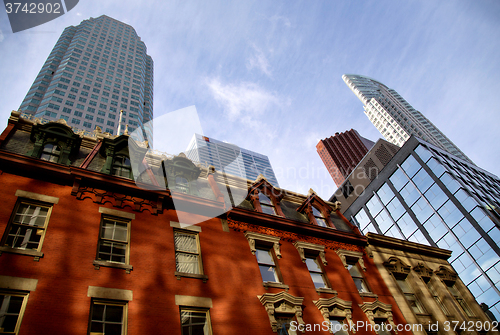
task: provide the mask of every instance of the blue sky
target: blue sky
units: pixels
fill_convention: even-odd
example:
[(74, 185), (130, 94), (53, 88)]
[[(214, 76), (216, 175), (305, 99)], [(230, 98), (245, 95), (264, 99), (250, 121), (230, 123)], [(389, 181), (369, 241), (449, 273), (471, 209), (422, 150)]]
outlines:
[(153, 1), (81, 0), (73, 10), (59, 18), (29, 30), (12, 34), (5, 11), (0, 13), (0, 128), (5, 127), (10, 111), (17, 109), (64, 27), (78, 24), (85, 19), (105, 14), (133, 26), (146, 45), (155, 63), (154, 117), (192, 105), (196, 106), (204, 134), (267, 155), (276, 172), (281, 187), (305, 194), (311, 187), (327, 199), (336, 189), (314, 147), (319, 140), (352, 128), (373, 141), (381, 136), (364, 114), (362, 104), (344, 83), (341, 76), (346, 73), (369, 76), (398, 91), (408, 102), (425, 115), (479, 166), (495, 174), (500, 174), (500, 155), (498, 141), (499, 105), (496, 99), (500, 85), (500, 2), (496, 1), (314, 1)]

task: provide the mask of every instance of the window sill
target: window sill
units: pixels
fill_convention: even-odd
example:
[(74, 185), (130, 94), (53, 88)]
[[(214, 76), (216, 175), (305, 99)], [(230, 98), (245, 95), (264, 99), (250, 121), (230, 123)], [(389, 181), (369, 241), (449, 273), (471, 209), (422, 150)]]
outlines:
[(199, 279), (203, 280), (204, 283), (206, 283), (208, 279), (208, 276), (206, 275), (200, 274), (196, 274), (181, 272), (175, 271), (174, 274), (177, 278), (179, 280), (183, 277)]
[(1, 246), (0, 249), (0, 256), (2, 252), (8, 253), (22, 255), (34, 257), (34, 261), (37, 261), (44, 256), (43, 252), (37, 251), (38, 250), (23, 249), (13, 248), (6, 246)]
[(127, 272), (128, 274), (133, 270), (133, 266), (121, 263), (117, 263), (113, 262), (98, 260), (94, 260), (93, 263), (95, 269), (98, 270), (99, 270), (101, 266), (106, 267), (108, 267), (122, 269), (126, 270), (126, 274)]
[(285, 289), (287, 292), (289, 288), (289, 286), (281, 283), (273, 282), (263, 282), (263, 285), (266, 290), (270, 287), (274, 288), (278, 288)]
[(316, 292), (318, 293), (322, 293), (337, 294), (337, 291), (334, 290), (330, 288), (316, 288)]
[(359, 294), (361, 297), (365, 297), (378, 298), (378, 295), (374, 293), (370, 292), (359, 292)]

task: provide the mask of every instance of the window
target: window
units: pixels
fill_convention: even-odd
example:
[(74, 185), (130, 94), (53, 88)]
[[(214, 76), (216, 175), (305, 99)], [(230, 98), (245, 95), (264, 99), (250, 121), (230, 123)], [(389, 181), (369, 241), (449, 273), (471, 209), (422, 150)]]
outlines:
[(413, 289), (407, 281), (408, 280), (402, 279), (396, 279), (396, 280), (404, 295), (406, 299), (413, 311), (413, 312), (418, 314), (425, 313), (425, 311), (422, 305), (418, 299), (417, 298), (413, 290)]
[[(296, 335), (298, 334), (296, 330), (292, 330), (290, 329), (291, 325), (292, 320), (293, 322), (293, 317), (292, 315), (288, 316), (280, 315), (281, 316), (276, 316), (275, 318), (277, 322), (277, 334), (280, 335)], [(297, 327), (293, 328), (296, 329)]]
[(311, 206), (312, 208), (313, 215), (315, 218), (318, 225), (324, 227), (328, 227), (327, 221), (326, 220), (321, 212), (313, 206)]
[(45, 144), (43, 148), (42, 153), (40, 157), (40, 159), (52, 162), (58, 162), (60, 156), (61, 150), (59, 146), (55, 144)]
[(314, 284), (315, 288), (328, 288), (329, 286), (327, 282), (327, 280), (323, 270), (321, 262), (318, 256), (314, 256), (310, 255), (305, 257), (305, 262), (310, 274)]
[(187, 274), (202, 275), (203, 274), (203, 270), (200, 252), (199, 237), (198, 233), (194, 232), (177, 230), (174, 233), (175, 254), (176, 266), (176, 272)]
[(127, 178), (131, 179), (132, 177), (132, 172), (130, 160), (129, 158), (123, 155), (119, 155), (114, 158), (112, 168), (112, 173), (113, 175)]
[(97, 269), (101, 266), (124, 268), (129, 273), (132, 268), (129, 264), (130, 244), (129, 246), (130, 236), (130, 229), (131, 219), (135, 218), (135, 215), (116, 210), (109, 209), (101, 206), (99, 210), (103, 214), (101, 220), (96, 259), (94, 263)]
[[(52, 204), (32, 200), (24, 198), (20, 198), (17, 203), (14, 209), (2, 240), (2, 247), (1, 251), (10, 251), (7, 249), (14, 249), (10, 252), (20, 253), (28, 255), (35, 256), (35, 260), (43, 256), (41, 250), (52, 208)], [(16, 196), (24, 196), (36, 198), (45, 198), (52, 203), (56, 203), (59, 199), (17, 190)]]
[(19, 332), (23, 315), (26, 305), (28, 297), (28, 293), (18, 293), (11, 291), (6, 291), (0, 290), (0, 334), (18, 334)]
[(126, 334), (127, 327), (126, 325), (127, 302), (93, 299), (91, 304), (89, 328), (88, 335), (109, 334)]
[(344, 319), (338, 318), (330, 317), (330, 330), (331, 328), (333, 334), (338, 335), (349, 335), (348, 331), (347, 330), (349, 327), (349, 325), (344, 323)]
[(267, 214), (276, 215), (276, 211), (271, 199), (261, 192), (259, 192), (259, 196), (258, 194), (260, 204), (262, 209), (262, 212)]
[(180, 307), (181, 327), (181, 334), (184, 335), (207, 335), (212, 334), (209, 312), (208, 310), (188, 308), (189, 307)]
[(269, 247), (257, 247), (255, 252), (257, 259), (263, 282), (270, 282), (281, 283), (280, 276), (276, 264), (275, 259), (276, 257), (273, 250)]
[(189, 190), (189, 185), (187, 179), (183, 177), (179, 176), (177, 176), (176, 179), (176, 190), (182, 193), (183, 193), (187, 194)]
[(362, 273), (359, 268), (357, 262), (348, 262), (348, 266), (347, 268), (351, 276), (352, 277), (357, 288), (360, 293), (370, 292), (364, 280)]
[(454, 285), (449, 285), (448, 288), (450, 292), (468, 317), (475, 317), (474, 313), (465, 300), (464, 300), (462, 295), (458, 289), (457, 290), (456, 284), (452, 284)]

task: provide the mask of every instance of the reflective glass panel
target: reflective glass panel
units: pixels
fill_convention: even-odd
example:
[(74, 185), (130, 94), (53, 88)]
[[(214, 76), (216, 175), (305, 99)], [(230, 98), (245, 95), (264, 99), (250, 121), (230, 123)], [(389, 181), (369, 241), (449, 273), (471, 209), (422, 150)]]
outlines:
[(383, 204), (387, 204), (394, 196), (394, 194), (390, 188), (385, 182), (384, 185), (376, 192)]
[(427, 162), (432, 156), (432, 154), (424, 147), (421, 144), (417, 146), (414, 151), (422, 160), (422, 161)]
[(396, 190), (401, 190), (408, 181), (408, 179), (400, 169), (399, 169), (397, 170), (396, 170), (390, 178), (389, 178)]
[(410, 155), (401, 165), (401, 169), (402, 167), (403, 169), (410, 178), (414, 176), (420, 168), (421, 167), (419, 163), (416, 161), (414, 157)]
[(422, 193), (423, 193), (433, 184), (433, 180), (431, 178), (424, 169), (421, 169), (412, 179), (415, 184)]
[(383, 206), (377, 198), (376, 196), (372, 196), (370, 200), (367, 202), (366, 206), (372, 216), (375, 216), (382, 210)]

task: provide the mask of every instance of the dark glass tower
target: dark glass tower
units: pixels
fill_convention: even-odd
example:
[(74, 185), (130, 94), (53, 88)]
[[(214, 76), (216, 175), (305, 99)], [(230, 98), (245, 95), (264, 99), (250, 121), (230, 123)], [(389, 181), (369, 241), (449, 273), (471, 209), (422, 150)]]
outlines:
[(106, 16), (102, 16), (82, 21), (78, 26), (69, 26), (64, 30), (27, 94), (20, 107), (23, 112), (31, 114), (38, 118), (52, 120), (64, 119), (71, 127), (92, 132), (98, 125), (103, 131), (117, 135), (120, 109), (124, 111), (121, 130), (128, 124), (129, 133), (141, 127), (151, 142), (152, 138), (152, 125), (153, 113), (153, 60), (147, 53), (146, 46), (131, 26)]

